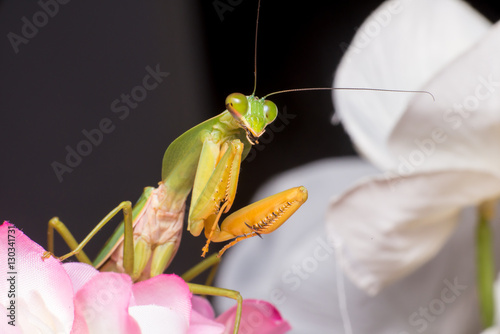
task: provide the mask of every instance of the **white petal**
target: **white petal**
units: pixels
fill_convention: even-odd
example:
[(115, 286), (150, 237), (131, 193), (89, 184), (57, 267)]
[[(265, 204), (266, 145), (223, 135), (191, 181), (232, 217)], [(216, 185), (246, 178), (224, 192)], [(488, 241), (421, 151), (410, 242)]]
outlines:
[(491, 327), (480, 333), (483, 334), (500, 334), (500, 281), (500, 274), (499, 274), (496, 281), (495, 282), (494, 286), (495, 302), (495, 319), (494, 326)]
[[(324, 216), (329, 197), (342, 192), (359, 177), (373, 175), (376, 171), (357, 159), (330, 159), (307, 165), (289, 172), (269, 182), (256, 198), (260, 198), (298, 184), (304, 184), (309, 190), (310, 198), (296, 214), (278, 230), (269, 235), (264, 235), (264, 241), (257, 238), (245, 240), (229, 250), (224, 256), (218, 276), (218, 286), (239, 290), (243, 297), (263, 299), (275, 304), (284, 318), (290, 322), (292, 329), (291, 333), (446, 333), (478, 333), (481, 329), (478, 310), (470, 305), (477, 305), (474, 263), (474, 224), (476, 220), (475, 211), (471, 208), (461, 215), (462, 220), (459, 227), (439, 254), (412, 274), (388, 287), (374, 297), (369, 296), (345, 278), (335, 259), (333, 247), (327, 242), (324, 226)], [(219, 313), (234, 305), (234, 300), (221, 299), (216, 301)], [(454, 292), (449, 289), (447, 284), (452, 284), (458, 285)], [(497, 229), (495, 240), (500, 240), (500, 229)], [(446, 305), (444, 310), (436, 308), (442, 304)], [(496, 265), (500, 265), (499, 257)]]
[[(357, 32), (336, 73), (334, 87), (363, 87), (408, 90), (418, 90), (444, 66), (470, 47), (474, 43), (489, 29), (490, 23), (464, 2), (453, 0), (420, 0), (416, 1), (386, 1), (364, 22)], [(382, 169), (391, 168), (395, 163), (393, 156), (386, 149), (386, 141), (394, 125), (407, 106), (414, 94), (349, 91), (334, 91), (335, 107), (348, 131), (361, 153)], [(426, 94), (423, 98), (430, 99)]]
[(330, 237), (334, 238), (338, 247), (338, 260), (349, 275), (358, 286), (373, 295), (389, 284), (410, 273), (434, 256), (442, 247), (455, 227), (458, 220), (458, 215), (462, 207), (477, 204), (489, 198), (500, 196), (500, 179), (487, 173), (459, 170), (450, 170), (442, 172), (418, 173), (402, 179), (386, 179), (382, 177), (362, 183), (353, 188), (331, 204), (328, 210), (327, 221), (327, 230)]
[(500, 334), (500, 328), (496, 327), (492, 327), (487, 329), (484, 331), (480, 333), (482, 334)]
[(494, 288), (495, 298), (495, 321), (494, 326), (491, 327), (480, 333), (483, 334), (500, 334), (500, 274), (499, 274), (496, 281), (495, 282)]
[[(328, 296), (336, 295), (336, 286), (330, 283), (335, 274), (335, 268), (330, 264), (334, 259), (332, 247), (326, 243), (324, 228), (324, 213), (331, 193), (340, 193), (349, 187), (352, 182), (360, 177), (378, 173), (374, 168), (358, 158), (322, 160), (289, 172), (277, 180), (267, 182), (265, 188), (257, 194), (256, 200), (297, 185), (303, 185), (310, 190), (308, 201), (282, 226), (276, 231), (268, 235), (263, 235), (263, 240), (256, 238), (246, 240), (231, 248), (223, 257), (217, 277), (217, 286), (241, 291), (243, 298), (262, 299), (273, 303), (292, 327), (291, 333), (323, 333), (332, 332), (331, 321), (325, 322), (325, 318), (337, 322), (341, 319), (336, 311), (337, 300)], [(313, 254), (319, 255), (321, 264), (314, 273), (303, 271), (304, 275), (310, 276), (310, 280), (297, 280), (297, 276), (292, 271), (304, 261), (308, 262)], [(217, 300), (218, 311), (222, 312), (234, 305), (234, 301), (223, 298)], [(324, 278), (328, 284), (317, 284)], [(305, 264), (313, 266), (314, 262)]]
[(416, 96), (394, 129), (389, 141), (393, 154), (398, 157), (398, 169), (426, 170), (444, 168), (448, 166), (485, 170), (500, 175), (500, 47), (500, 24), (495, 24), (485, 36), (465, 54), (444, 68), (425, 88), (436, 96), (435, 102), (425, 96)]

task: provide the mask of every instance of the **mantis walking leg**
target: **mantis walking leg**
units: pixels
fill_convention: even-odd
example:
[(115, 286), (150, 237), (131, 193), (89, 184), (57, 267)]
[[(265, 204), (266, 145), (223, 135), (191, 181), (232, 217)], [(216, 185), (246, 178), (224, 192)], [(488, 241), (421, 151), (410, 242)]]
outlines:
[(54, 254), (54, 230), (58, 232), (70, 248), (72, 251), (58, 258), (62, 261), (74, 255), (77, 257), (80, 262), (84, 262), (93, 265), (88, 256), (83, 252), (83, 248), (103, 226), (107, 224), (113, 217), (121, 211), (123, 211), (124, 217), (124, 239), (125, 249), (129, 250), (124, 252), (124, 267), (127, 273), (131, 275), (133, 271), (134, 265), (133, 238), (132, 211), (132, 204), (128, 201), (124, 201), (103, 218), (85, 238), (79, 245), (76, 240), (64, 224), (56, 216), (49, 221), (48, 234), (48, 251), (42, 256), (46, 258)]
[(237, 300), (237, 309), (235, 318), (235, 322), (233, 332), (233, 334), (237, 334), (239, 329), (242, 312), (242, 307), (243, 299), (241, 295), (238, 291), (221, 288), (190, 283), (187, 283), (191, 292), (194, 294), (198, 294), (225, 297)]
[[(220, 258), (216, 253), (208, 257), (189, 270), (181, 276), (188, 283), (190, 290), (193, 294), (207, 295), (225, 297), (237, 300), (237, 309), (233, 333), (238, 333), (242, 311), (242, 305), (243, 299), (241, 295), (238, 291), (215, 287), (211, 286), (212, 281), (219, 263), (220, 263)], [(190, 283), (188, 282), (209, 268), (211, 268), (211, 271), (207, 280), (206, 285), (202, 285)]]

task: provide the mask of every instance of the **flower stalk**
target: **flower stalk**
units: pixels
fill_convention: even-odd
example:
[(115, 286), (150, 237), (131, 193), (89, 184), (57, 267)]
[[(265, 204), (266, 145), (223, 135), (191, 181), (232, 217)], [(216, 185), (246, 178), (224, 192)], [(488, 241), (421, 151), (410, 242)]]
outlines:
[(495, 308), (494, 301), (494, 290), (495, 270), (493, 248), (493, 241), (492, 230), (490, 222), (494, 215), (494, 201), (487, 201), (482, 204), (479, 209), (479, 219), (476, 232), (476, 248), (477, 270), (477, 285), (481, 319), (484, 327), (487, 328), (493, 326)]

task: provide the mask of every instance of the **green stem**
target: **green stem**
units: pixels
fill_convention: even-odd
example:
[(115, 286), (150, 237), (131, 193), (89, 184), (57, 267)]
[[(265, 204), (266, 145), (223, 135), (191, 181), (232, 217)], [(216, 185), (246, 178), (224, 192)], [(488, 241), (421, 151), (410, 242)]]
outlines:
[(494, 301), (494, 288), (495, 270), (493, 250), (492, 231), (490, 221), (493, 215), (492, 203), (485, 203), (480, 206), (480, 214), (479, 221), (477, 225), (476, 236), (476, 248), (477, 270), (477, 285), (480, 308), (480, 312), (483, 325), (486, 328), (493, 326), (495, 308)]

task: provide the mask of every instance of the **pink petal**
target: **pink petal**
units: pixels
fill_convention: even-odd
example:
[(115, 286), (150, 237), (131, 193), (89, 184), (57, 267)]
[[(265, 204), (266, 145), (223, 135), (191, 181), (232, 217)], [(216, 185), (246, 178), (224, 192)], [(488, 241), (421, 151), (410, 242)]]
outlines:
[(212, 306), (207, 299), (199, 296), (193, 295), (192, 298), (192, 310), (190, 324), (188, 334), (203, 334), (205, 333), (210, 334), (215, 334), (224, 333), (225, 326), (215, 321), (215, 313)]
[[(16, 286), (16, 299), (9, 299), (7, 293), (0, 293), (0, 304), (4, 310), (11, 300), (16, 300), (17, 312), (17, 326), (25, 333), (32, 333), (41, 330), (48, 330), (53, 332), (68, 333), (71, 328), (74, 316), (73, 293), (71, 282), (60, 262), (53, 257), (43, 260), (42, 256), (45, 250), (7, 222), (0, 226), (0, 260), (3, 267), (3, 272), (7, 277), (15, 276)], [(0, 291), (9, 291), (10, 285), (6, 278), (0, 280)], [(12, 267), (8, 267), (8, 258), (16, 259)], [(11, 258), (9, 254), (13, 247), (15, 254)], [(8, 274), (12, 271), (16, 274)], [(14, 243), (9, 244), (9, 240)]]
[[(244, 333), (277, 334), (286, 333), (291, 328), (287, 321), (282, 318), (278, 310), (271, 304), (260, 300), (248, 299), (243, 301), (242, 314), (239, 331)], [(226, 326), (226, 333), (232, 333), (236, 314), (236, 306), (235, 306), (225, 312), (216, 319), (217, 322), (222, 323)]]
[(199, 296), (193, 295), (191, 300), (192, 302), (192, 310), (197, 312), (204, 317), (210, 319), (215, 319), (215, 314), (214, 310), (209, 301), (205, 298)]
[(174, 334), (182, 334), (187, 333), (189, 324), (174, 310), (166, 307), (155, 305), (143, 305), (139, 306), (134, 306), (129, 308), (129, 313), (137, 322), (142, 333), (153, 334), (161, 334), (165, 333)]
[(85, 333), (115, 333), (140, 334), (140, 329), (134, 318), (130, 316), (128, 310), (132, 294), (132, 282), (129, 276), (124, 274), (110, 273), (106, 272), (94, 276), (78, 291), (75, 297), (75, 325), (72, 332), (76, 334)]
[(6, 310), (4, 310), (5, 315), (4, 316), (1, 312), (2, 319), (6, 319), (5, 321), (1, 321), (0, 324), (0, 333), (19, 334), (23, 334), (22, 329), (19, 327), (18, 322), (15, 322), (16, 326), (11, 325), (7, 322), (12, 320), (8, 319), (9, 312)]
[(225, 326), (222, 324), (212, 319), (214, 318), (208, 318), (193, 310), (191, 316), (191, 320), (189, 326), (188, 334), (220, 334), (225, 333)]
[(176, 275), (170, 274), (171, 275), (163, 274), (164, 275), (159, 275), (144, 281), (139, 282), (133, 285), (132, 289), (136, 304), (137, 305), (157, 305), (166, 307), (172, 309), (180, 315), (188, 325), (191, 311), (191, 297), (192, 295), (187, 284), (183, 279)]
[(63, 267), (71, 280), (73, 287), (74, 293), (78, 292), (81, 287), (93, 277), (100, 272), (90, 265), (84, 263), (74, 262), (63, 263)]

